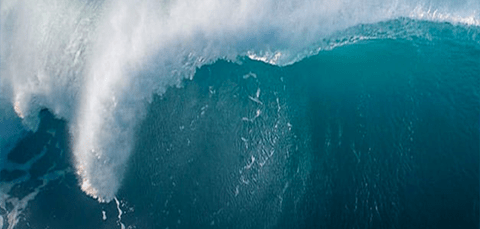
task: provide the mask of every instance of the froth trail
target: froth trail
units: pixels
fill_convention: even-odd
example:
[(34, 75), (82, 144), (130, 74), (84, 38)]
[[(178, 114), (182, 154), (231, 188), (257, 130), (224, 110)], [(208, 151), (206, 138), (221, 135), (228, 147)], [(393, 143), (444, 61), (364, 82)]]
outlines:
[(226, 1), (215, 0), (197, 1), (190, 0), (168, 1), (145, 0), (141, 2), (130, 0), (96, 2), (92, 1), (30, 0), (8, 1), (1, 1), (1, 21), (0, 104), (3, 110), (13, 109), (26, 127), (34, 130), (38, 124), (37, 115), (41, 108), (48, 108), (56, 115), (69, 121), (74, 144), (72, 148), (76, 160), (75, 164), (83, 191), (101, 201), (111, 201), (120, 187), (124, 169), (132, 149), (134, 128), (144, 115), (145, 108), (154, 93), (163, 93), (168, 86), (180, 83), (183, 78), (192, 77), (197, 67), (220, 58), (234, 60), (239, 56), (247, 56), (275, 64), (288, 64), (301, 58), (321, 39), (335, 32), (362, 23), (373, 23), (400, 17), (407, 17), (479, 25), (480, 2), (476, 0), (453, 1), (373, 0), (311, 1), (307, 0), (278, 2), (273, 0), (258, 1), (252, 0)]

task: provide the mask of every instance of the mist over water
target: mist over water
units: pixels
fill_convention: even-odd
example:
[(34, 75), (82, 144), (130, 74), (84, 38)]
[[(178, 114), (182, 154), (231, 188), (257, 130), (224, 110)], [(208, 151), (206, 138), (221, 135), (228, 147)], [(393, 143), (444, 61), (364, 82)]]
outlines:
[[(418, 23), (385, 25), (380, 23), (401, 18), (452, 23), (459, 26), (470, 26), (477, 28), (480, 24), (480, 1), (383, 1), (289, 1), (280, 3), (276, 1), (142, 1), (120, 1), (1, 1), (0, 47), (0, 107), (2, 124), (0, 128), (0, 151), (3, 157), (25, 130), (37, 131), (39, 124), (39, 112), (45, 107), (58, 118), (66, 120), (71, 138), (75, 169), (83, 191), (101, 202), (113, 201), (122, 183), (127, 163), (134, 149), (136, 129), (147, 115), (147, 109), (155, 96), (164, 94), (169, 87), (182, 85), (183, 79), (191, 79), (199, 67), (213, 63), (220, 58), (239, 64), (243, 56), (281, 66), (290, 65), (323, 50), (370, 39), (409, 39), (416, 36), (434, 40), (439, 35)], [(467, 33), (449, 35), (455, 39), (470, 39), (474, 35)], [(287, 121), (282, 121), (283, 128), (287, 128)]]

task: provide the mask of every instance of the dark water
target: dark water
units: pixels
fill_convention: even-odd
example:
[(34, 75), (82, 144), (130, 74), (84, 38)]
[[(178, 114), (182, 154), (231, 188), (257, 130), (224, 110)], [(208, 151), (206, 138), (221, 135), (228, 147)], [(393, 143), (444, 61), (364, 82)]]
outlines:
[[(164, 94), (156, 97), (149, 107), (147, 116), (137, 130), (135, 147), (121, 188), (117, 196), (122, 210), (121, 221), (127, 228), (479, 228), (480, 62), (480, 45), (475, 39), (435, 39), (411, 37), (407, 39), (382, 39), (362, 41), (325, 51), (289, 66), (278, 67), (244, 58), (235, 63), (221, 60), (198, 69), (193, 79), (187, 81), (179, 88), (171, 88)], [(37, 178), (62, 170), (64, 174), (45, 185), (24, 211), (16, 228), (120, 228), (116, 203), (101, 204), (82, 193), (71, 165), (71, 147), (66, 122), (54, 119), (48, 111), (44, 111), (39, 132), (29, 134), (9, 155), (10, 160), (24, 163), (46, 147), (46, 153), (29, 169), (30, 179), (20, 182), (12, 192), (16, 195), (28, 194), (45, 179)], [(2, 181), (14, 180), (15, 172), (2, 172)], [(454, 27), (434, 33), (450, 33)], [(55, 137), (46, 131), (50, 129), (56, 130)], [(102, 210), (106, 215), (106, 220), (102, 220)]]

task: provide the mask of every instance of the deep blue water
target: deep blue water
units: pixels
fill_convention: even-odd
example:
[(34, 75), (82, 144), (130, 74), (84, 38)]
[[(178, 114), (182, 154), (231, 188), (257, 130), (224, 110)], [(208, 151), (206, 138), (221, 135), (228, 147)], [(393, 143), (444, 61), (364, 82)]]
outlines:
[[(156, 95), (148, 106), (146, 116), (136, 128), (134, 146), (117, 198), (122, 212), (120, 221), (116, 202), (100, 203), (82, 192), (73, 166), (72, 143), (67, 122), (56, 118), (47, 110), (40, 111), (41, 123), (37, 133), (29, 132), (8, 155), (8, 160), (21, 164), (34, 162), (28, 169), (2, 170), (2, 182), (15, 184), (9, 194), (22, 198), (40, 188), (37, 195), (22, 212), (16, 228), (119, 228), (121, 222), (128, 228), (433, 228), (479, 228), (480, 76), (479, 28), (437, 23), (418, 23), (429, 36), (408, 35), (356, 41), (311, 56), (291, 65), (280, 67), (242, 57), (235, 62), (220, 60), (197, 69), (193, 79), (184, 81), (180, 87), (170, 87), (163, 95)], [(4, 218), (14, 207), (7, 204), (1, 213)], [(102, 210), (107, 218), (102, 220)]]

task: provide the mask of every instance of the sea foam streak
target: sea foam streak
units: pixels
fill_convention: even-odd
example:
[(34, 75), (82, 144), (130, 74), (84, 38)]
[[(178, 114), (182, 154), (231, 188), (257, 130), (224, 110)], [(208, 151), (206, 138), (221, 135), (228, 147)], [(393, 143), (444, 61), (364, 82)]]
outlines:
[(433, 2), (427, 1), (372, 0), (312, 1), (257, 1), (253, 0), (235, 1), (208, 0), (204, 1), (181, 0), (177, 1), (137, 1), (129, 0), (100, 2), (84, 1), (25, 1), (1, 1), (1, 62), (0, 95), (22, 120), (25, 126), (34, 130), (38, 124), (37, 115), (41, 108), (46, 107), (56, 115), (69, 121), (74, 144), (75, 165), (83, 190), (100, 201), (111, 201), (120, 187), (124, 169), (132, 149), (134, 129), (139, 120), (144, 116), (145, 108), (154, 93), (163, 93), (168, 86), (179, 84), (183, 78), (192, 77), (196, 67), (223, 58), (235, 61), (238, 56), (245, 56), (281, 65), (288, 64), (307, 56), (317, 42), (335, 32), (362, 23), (372, 23), (402, 17), (456, 22), (479, 26), (480, 3), (476, 0)]

